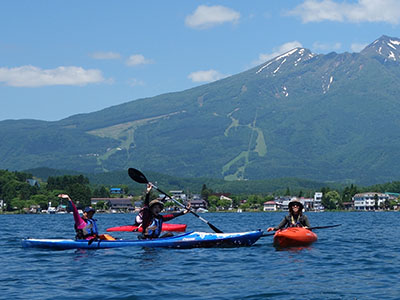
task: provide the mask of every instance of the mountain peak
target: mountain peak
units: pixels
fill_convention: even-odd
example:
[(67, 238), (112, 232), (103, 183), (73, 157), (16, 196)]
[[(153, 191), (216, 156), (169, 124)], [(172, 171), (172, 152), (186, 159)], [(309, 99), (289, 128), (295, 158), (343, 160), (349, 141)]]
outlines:
[(297, 67), (297, 65), (314, 57), (315, 55), (309, 50), (304, 48), (296, 47), (270, 60), (258, 67), (256, 74), (263, 72), (264, 73), (268, 72), (274, 75), (282, 69), (282, 67), (285, 67), (289, 65)]
[(361, 54), (369, 56), (379, 56), (385, 58), (385, 60), (400, 61), (400, 38), (391, 37), (384, 35), (376, 40), (365, 48), (365, 49), (361, 51)]

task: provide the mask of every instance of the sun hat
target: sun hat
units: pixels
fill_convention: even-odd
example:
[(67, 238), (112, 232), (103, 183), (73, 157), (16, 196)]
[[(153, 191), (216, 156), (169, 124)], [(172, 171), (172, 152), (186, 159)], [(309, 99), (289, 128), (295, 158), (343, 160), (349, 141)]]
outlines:
[(289, 203), (288, 208), (289, 206), (289, 209), (293, 207), (291, 206), (298, 205), (301, 211), (304, 207), (304, 206), (300, 201), (296, 200), (291, 200)]
[(161, 206), (161, 210), (162, 208), (163, 210), (164, 206), (163, 202), (160, 201), (156, 199), (154, 200), (152, 200), (149, 204), (149, 208), (150, 208), (155, 205), (157, 204)]

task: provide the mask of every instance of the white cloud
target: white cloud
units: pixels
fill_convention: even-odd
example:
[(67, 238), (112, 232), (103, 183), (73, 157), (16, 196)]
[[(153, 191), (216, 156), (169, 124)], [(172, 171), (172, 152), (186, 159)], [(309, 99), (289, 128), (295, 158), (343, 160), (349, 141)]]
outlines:
[(129, 66), (135, 66), (140, 65), (153, 63), (153, 60), (149, 59), (146, 59), (143, 55), (139, 54), (135, 54), (133, 55), (132, 55), (127, 59), (126, 64)]
[(297, 41), (291, 41), (293, 42), (288, 42), (284, 44), (283, 44), (277, 48), (274, 48), (272, 53), (264, 53), (260, 54), (258, 60), (254, 61), (252, 64), (253, 66), (261, 64), (280, 55), (293, 49), (298, 47), (302, 47), (301, 43)]
[(138, 86), (143, 86), (145, 85), (144, 81), (136, 79), (137, 78), (133, 78), (129, 79), (129, 80), (128, 84), (133, 87)]
[(337, 42), (338, 43), (328, 43), (314, 42), (313, 45), (313, 50), (318, 51), (335, 51), (340, 50), (342, 46), (341, 43)]
[(187, 16), (185, 20), (185, 24), (189, 27), (199, 29), (203, 29), (208, 28), (222, 24), (228, 22), (236, 23), (240, 19), (240, 14), (234, 10), (223, 6), (210, 6), (200, 5), (195, 11), (192, 15)]
[(112, 52), (95, 52), (90, 55), (92, 58), (100, 60), (105, 60), (120, 59), (121, 57), (122, 56), (118, 53)]
[(363, 50), (368, 44), (366, 43), (355, 43), (351, 44), (351, 50), (354, 52), (359, 52)]
[(86, 70), (81, 67), (69, 66), (70, 67), (61, 66), (54, 69), (48, 69), (44, 70), (33, 66), (28, 65), (14, 68), (0, 68), (0, 82), (2, 82), (9, 86), (20, 87), (38, 87), (43, 86), (66, 85), (86, 85), (92, 83), (102, 82), (105, 81), (100, 70), (92, 69)]
[(332, 21), (358, 23), (363, 22), (384, 22), (392, 24), (398, 24), (400, 21), (400, 1), (396, 0), (359, 0), (354, 3), (349, 3), (344, 1), (322, 0), (305, 0), (305, 1), (287, 14), (291, 15), (300, 16), (304, 23), (326, 21)]
[(211, 69), (212, 70), (205, 70), (193, 72), (192, 73), (188, 75), (188, 78), (192, 80), (192, 82), (210, 82), (215, 81), (228, 76), (226, 75), (224, 75), (215, 70)]

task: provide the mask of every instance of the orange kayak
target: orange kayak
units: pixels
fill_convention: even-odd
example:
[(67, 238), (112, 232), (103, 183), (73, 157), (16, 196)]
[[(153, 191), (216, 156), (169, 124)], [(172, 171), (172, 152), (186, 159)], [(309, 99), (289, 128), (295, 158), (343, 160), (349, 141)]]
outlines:
[(281, 248), (292, 247), (305, 246), (309, 245), (318, 240), (317, 235), (313, 232), (305, 228), (299, 227), (292, 227), (280, 230), (275, 233), (274, 238), (274, 246)]
[[(177, 224), (163, 223), (162, 226), (162, 231), (185, 232), (187, 225), (185, 224)], [(107, 229), (107, 232), (126, 231), (132, 231), (138, 228), (137, 227), (137, 226), (130, 225), (126, 225), (124, 226), (112, 227)], [(141, 227), (137, 230), (140, 232), (142, 232), (142, 228)]]

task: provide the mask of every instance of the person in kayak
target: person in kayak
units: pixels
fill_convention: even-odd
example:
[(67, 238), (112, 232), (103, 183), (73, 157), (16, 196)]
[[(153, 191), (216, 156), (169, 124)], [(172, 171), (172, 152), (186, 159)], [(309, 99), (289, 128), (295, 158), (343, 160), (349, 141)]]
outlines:
[(75, 240), (81, 240), (83, 239), (88, 240), (99, 239), (116, 240), (109, 235), (99, 235), (97, 226), (96, 221), (93, 217), (95, 213), (95, 209), (91, 207), (86, 207), (83, 211), (83, 216), (81, 217), (74, 203), (70, 197), (66, 194), (59, 194), (58, 197), (63, 199), (67, 199), (71, 204), (75, 223), (74, 227), (76, 232)]
[(307, 228), (311, 227), (310, 223), (307, 216), (303, 214), (303, 209), (304, 207), (302, 203), (297, 200), (293, 200), (289, 202), (289, 214), (283, 218), (283, 219), (277, 227), (270, 227), (266, 230), (269, 231), (275, 231), (283, 228), (290, 227), (303, 227)]
[[(146, 239), (158, 238), (161, 234), (163, 222), (171, 220), (179, 216), (181, 216), (189, 212), (190, 206), (185, 210), (177, 213), (173, 213), (162, 215), (160, 213), (164, 207), (164, 203), (156, 199), (151, 201), (150, 200), (150, 194), (153, 186), (149, 183), (147, 186), (145, 199), (144, 204), (139, 214), (136, 216), (135, 223), (136, 226), (142, 227), (142, 236), (139, 238)], [(172, 233), (165, 233), (162, 237), (172, 236)]]

